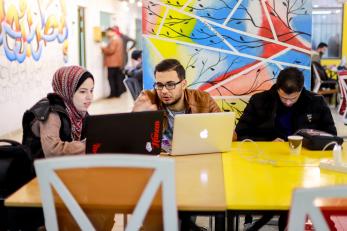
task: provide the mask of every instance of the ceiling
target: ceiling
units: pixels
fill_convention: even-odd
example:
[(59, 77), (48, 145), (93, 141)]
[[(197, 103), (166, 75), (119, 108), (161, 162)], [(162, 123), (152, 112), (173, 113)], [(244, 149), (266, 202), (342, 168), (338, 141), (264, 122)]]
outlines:
[(343, 5), (340, 3), (338, 3), (343, 1), (341, 0), (312, 0), (312, 4), (314, 8), (319, 7), (330, 7), (328, 8), (335, 7), (340, 7)]

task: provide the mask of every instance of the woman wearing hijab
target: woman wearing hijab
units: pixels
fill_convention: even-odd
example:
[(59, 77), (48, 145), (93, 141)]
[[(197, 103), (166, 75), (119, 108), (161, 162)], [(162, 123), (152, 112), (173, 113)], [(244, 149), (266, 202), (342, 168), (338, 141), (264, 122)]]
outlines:
[(26, 111), (23, 117), (23, 144), (30, 147), (31, 155), (34, 159), (38, 158), (59, 156), (68, 155), (85, 154), (85, 149), (84, 134), (82, 134), (82, 129), (84, 120), (87, 114), (87, 110), (91, 104), (93, 97), (94, 79), (91, 73), (79, 66), (67, 66), (59, 69), (54, 73), (52, 84), (54, 93), (50, 93), (33, 106), (30, 110)]

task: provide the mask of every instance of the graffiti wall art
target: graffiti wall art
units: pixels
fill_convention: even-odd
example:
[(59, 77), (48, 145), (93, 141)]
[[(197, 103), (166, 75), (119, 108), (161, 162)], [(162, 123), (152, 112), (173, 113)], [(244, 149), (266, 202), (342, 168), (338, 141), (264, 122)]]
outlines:
[(15, 1), (11, 0), (0, 0), (0, 45), (1, 53), (10, 61), (21, 63), (27, 58), (31, 58), (36, 61), (39, 61), (46, 46), (50, 43), (57, 43), (61, 44), (61, 51), (63, 54), (64, 61), (67, 62), (68, 42), (68, 29), (66, 19), (66, 7), (65, 0), (19, 0)]
[[(186, 69), (187, 78), (190, 88), (202, 90), (208, 92), (217, 99), (246, 98), (253, 94), (271, 88), (280, 70), (290, 66), (300, 68), (305, 76), (305, 87), (310, 88), (310, 58), (311, 36), (311, 0), (143, 0), (143, 26), (144, 50), (143, 54), (144, 70), (144, 89), (151, 89), (154, 81), (153, 67), (164, 58), (176, 58), (183, 64)], [(226, 101), (218, 103), (232, 109), (235, 104), (245, 106), (244, 102), (230, 104)]]

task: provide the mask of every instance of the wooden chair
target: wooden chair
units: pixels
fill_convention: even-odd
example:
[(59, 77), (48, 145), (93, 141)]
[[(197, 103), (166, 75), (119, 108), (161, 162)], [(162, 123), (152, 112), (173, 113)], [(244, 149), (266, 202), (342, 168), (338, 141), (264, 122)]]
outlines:
[[(322, 200), (326, 200), (328, 198), (347, 198), (347, 185), (341, 186), (320, 187), (316, 188), (301, 188), (294, 191), (293, 195), (292, 204), (289, 215), (288, 231), (301, 231), (305, 230), (305, 223), (308, 216), (312, 223), (315, 230), (322, 230), (326, 231), (331, 230), (328, 226), (332, 227), (331, 221), (325, 218), (330, 218), (329, 213), (325, 212), (323, 207), (319, 206), (316, 201), (318, 198)], [(343, 208), (341, 209), (347, 210), (347, 208)]]
[[(34, 163), (40, 187), (46, 228), (53, 231), (62, 230), (111, 230), (114, 224), (115, 213), (132, 214), (126, 227), (125, 231), (142, 229), (147, 230), (178, 230), (178, 220), (175, 196), (174, 163), (172, 159), (135, 155), (118, 155), (97, 155), (65, 157), (38, 160)], [(160, 219), (150, 220), (155, 217)]]

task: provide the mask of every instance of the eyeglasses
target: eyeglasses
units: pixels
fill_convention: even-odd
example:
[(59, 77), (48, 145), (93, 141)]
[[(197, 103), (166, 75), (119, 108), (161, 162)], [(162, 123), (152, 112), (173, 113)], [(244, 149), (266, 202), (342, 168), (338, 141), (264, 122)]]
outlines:
[(293, 97), (285, 97), (289, 95), (287, 93), (284, 97), (279, 91), (278, 94), (280, 99), (284, 102), (296, 102), (300, 96), (301, 94), (301, 90), (300, 92), (290, 95)]
[(182, 82), (183, 80), (183, 79), (178, 82), (171, 82), (171, 81), (164, 84), (159, 82), (154, 83), (153, 85), (154, 89), (158, 90), (162, 90), (164, 87), (168, 90), (172, 90), (175, 89), (176, 85)]

